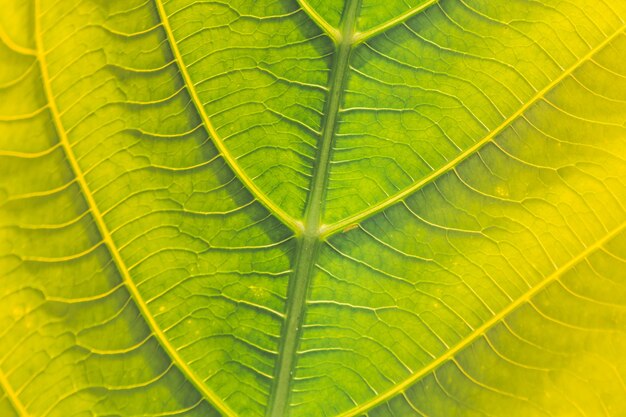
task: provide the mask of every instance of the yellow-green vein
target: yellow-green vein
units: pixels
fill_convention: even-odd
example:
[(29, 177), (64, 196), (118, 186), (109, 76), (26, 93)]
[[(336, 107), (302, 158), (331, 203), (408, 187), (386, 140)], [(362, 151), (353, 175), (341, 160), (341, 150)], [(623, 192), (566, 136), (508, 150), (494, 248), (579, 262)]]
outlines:
[(107, 248), (117, 269), (122, 277), (131, 297), (144, 318), (152, 333), (176, 366), (199, 391), (202, 395), (222, 413), (227, 416), (237, 416), (234, 412), (212, 391), (195, 374), (180, 356), (156, 322), (133, 280), (113, 240), (108, 228), (92, 194), (75, 155), (63, 126), (59, 111), (54, 98), (47, 66), (46, 55), (43, 45), (42, 32), (40, 26), (40, 13), (39, 0), (35, 0), (35, 40), (38, 60), (40, 64), (42, 83), (45, 95), (58, 138), (65, 152), (66, 157), (86, 201), (104, 244)]
[(9, 402), (18, 414), (19, 416), (24, 417), (30, 416), (25, 407), (19, 399), (9, 383), (4, 373), (0, 369), (0, 387), (4, 392)]
[(329, 37), (337, 45), (341, 39), (341, 34), (339, 30), (331, 25), (312, 7), (310, 5), (307, 0), (297, 0), (297, 1), (301, 8)]
[(523, 304), (529, 301), (535, 295), (551, 283), (558, 279), (561, 275), (574, 267), (593, 253), (601, 248), (626, 229), (626, 223), (622, 223), (621, 225), (593, 244), (589, 246), (579, 254), (553, 272), (532, 288), (502, 310), (481, 325), (441, 356), (420, 370), (390, 389), (378, 395), (358, 406), (339, 415), (339, 417), (352, 417), (360, 415), (366, 412), (381, 403), (392, 398), (406, 389), (426, 375), (434, 370), (447, 361), (453, 358), (453, 356), (482, 336), (492, 327), (502, 320), (512, 312)]
[(22, 46), (13, 41), (4, 31), (0, 25), (0, 40), (10, 49), (20, 54), (25, 55), (32, 56), (36, 56), (36, 51), (30, 48)]
[(354, 46), (365, 41), (392, 28), (416, 15), (431, 6), (439, 2), (439, 0), (429, 0), (429, 1), (408, 10), (398, 16), (372, 28), (364, 32), (358, 32), (354, 35), (353, 40)]
[(209, 117), (198, 95), (182, 57), (175, 38), (166, 12), (162, 0), (154, 0), (158, 13), (160, 19), (168, 40), (170, 48), (176, 61), (187, 90), (208, 134), (212, 138), (213, 142), (228, 165), (238, 178), (246, 187), (251, 194), (281, 221), (293, 231), (298, 233), (302, 231), (302, 223), (288, 214), (276, 204), (258, 188), (252, 179), (243, 171), (218, 134)]
[(535, 95), (491, 132), (444, 165), (417, 182), (401, 191), (362, 211), (329, 225), (322, 226), (321, 236), (327, 238), (353, 224), (357, 224), (369, 217), (408, 197), (414, 192), (422, 188), (447, 172), (453, 169), (461, 162), (474, 154), (491, 141), (524, 113), (533, 105), (546, 96), (550, 91), (582, 65), (624, 32), (626, 25), (623, 25), (614, 33), (599, 44), (539, 91)]

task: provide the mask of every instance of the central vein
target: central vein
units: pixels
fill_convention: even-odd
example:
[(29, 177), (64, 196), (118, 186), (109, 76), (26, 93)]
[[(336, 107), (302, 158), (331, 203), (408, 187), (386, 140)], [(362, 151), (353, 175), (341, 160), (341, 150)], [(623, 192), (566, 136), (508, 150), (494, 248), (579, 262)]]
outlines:
[(294, 266), (294, 271), (289, 284), (286, 313), (286, 321), (283, 328), (273, 387), (268, 407), (267, 417), (283, 417), (287, 412), (291, 382), (293, 375), (305, 308), (307, 292), (315, 264), (320, 243), (320, 230), (322, 218), (322, 210), (325, 198), (331, 157), (332, 144), (336, 129), (338, 112), (340, 107), (348, 71), (349, 60), (352, 49), (355, 24), (360, 0), (347, 0), (342, 15), (340, 27), (341, 38), (337, 43), (329, 81), (329, 95), (324, 112), (320, 145), (314, 170), (310, 193), (307, 202), (304, 218), (304, 230), (299, 238)]

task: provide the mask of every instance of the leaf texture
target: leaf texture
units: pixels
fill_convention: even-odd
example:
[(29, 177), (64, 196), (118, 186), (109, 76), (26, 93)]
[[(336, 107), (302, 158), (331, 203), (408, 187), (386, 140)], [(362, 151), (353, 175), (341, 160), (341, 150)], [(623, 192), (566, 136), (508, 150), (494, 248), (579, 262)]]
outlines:
[(4, 0), (0, 18), (0, 416), (546, 416), (624, 416), (626, 412), (626, 55), (626, 3), (622, 0), (385, 0), (261, 0), (257, 1), (167, 0)]

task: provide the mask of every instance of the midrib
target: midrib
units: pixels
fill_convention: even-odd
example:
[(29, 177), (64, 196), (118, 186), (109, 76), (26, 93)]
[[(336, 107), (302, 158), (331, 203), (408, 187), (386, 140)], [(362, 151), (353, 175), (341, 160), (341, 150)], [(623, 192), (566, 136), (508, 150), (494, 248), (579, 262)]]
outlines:
[(330, 166), (332, 144), (336, 129), (338, 112), (344, 92), (349, 60), (354, 44), (353, 39), (356, 20), (360, 0), (347, 0), (341, 18), (339, 38), (336, 43), (335, 57), (331, 70), (329, 85), (329, 95), (324, 115), (320, 148), (315, 165), (311, 187), (305, 210), (303, 231), (299, 238), (294, 266), (294, 271), (289, 283), (286, 311), (286, 318), (281, 337), (281, 342), (274, 380), (267, 411), (267, 417), (284, 417), (287, 411), (291, 384), (301, 332), (303, 315), (305, 311), (307, 290), (313, 273), (321, 238), (321, 220), (323, 203), (325, 199), (326, 187)]

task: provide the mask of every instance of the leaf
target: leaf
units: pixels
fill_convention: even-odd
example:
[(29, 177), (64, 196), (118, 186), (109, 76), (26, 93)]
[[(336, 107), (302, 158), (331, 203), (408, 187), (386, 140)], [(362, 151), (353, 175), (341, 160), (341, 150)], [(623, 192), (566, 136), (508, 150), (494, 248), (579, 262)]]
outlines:
[(617, 416), (626, 414), (626, 105), (626, 3), (622, 0), (585, 1), (521, 0), (258, 0), (84, 0), (79, 2), (4, 0), (0, 18), (0, 410), (2, 416), (422, 416)]

